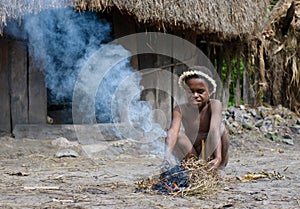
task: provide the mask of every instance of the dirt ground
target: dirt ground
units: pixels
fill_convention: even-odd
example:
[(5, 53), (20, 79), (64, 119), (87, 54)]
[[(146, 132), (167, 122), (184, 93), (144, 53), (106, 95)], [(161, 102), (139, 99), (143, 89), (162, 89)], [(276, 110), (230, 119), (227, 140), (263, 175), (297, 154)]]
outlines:
[[(55, 157), (56, 152), (63, 148), (52, 144), (53, 140), (26, 139), (18, 140), (5, 135), (0, 138), (1, 143), (0, 152), (0, 194), (0, 208), (7, 208), (294, 208), (300, 208), (300, 138), (294, 138), (294, 145), (289, 145), (279, 141), (272, 141), (266, 138), (262, 137), (260, 133), (249, 132), (242, 134), (231, 135), (230, 160), (226, 169), (227, 179), (216, 195), (202, 199), (191, 196), (177, 197), (170, 195), (164, 195), (135, 192), (137, 179), (151, 175), (159, 172), (159, 166), (161, 162), (161, 157), (143, 149), (130, 139), (116, 142), (102, 142), (101, 146), (105, 147), (100, 153), (93, 153), (92, 157), (87, 157), (82, 150), (81, 145), (71, 148), (80, 155), (76, 157)], [(275, 173), (282, 178), (262, 178), (255, 181), (243, 182), (237, 180), (249, 172), (258, 173), (264, 170), (270, 173)]]

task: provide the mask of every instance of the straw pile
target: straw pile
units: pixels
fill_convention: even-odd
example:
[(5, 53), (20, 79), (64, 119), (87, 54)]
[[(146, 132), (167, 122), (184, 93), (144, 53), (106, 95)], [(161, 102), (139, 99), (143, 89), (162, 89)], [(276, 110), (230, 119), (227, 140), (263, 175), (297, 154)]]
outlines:
[(28, 13), (37, 13), (43, 9), (56, 8), (71, 6), (82, 11), (86, 10), (103, 11), (112, 8), (116, 8), (122, 12), (134, 16), (138, 22), (147, 23), (154, 25), (163, 30), (167, 27), (174, 27), (184, 29), (188, 28), (203, 34), (212, 33), (217, 33), (222, 38), (230, 38), (252, 34), (256, 30), (262, 19), (265, 15), (269, 4), (269, 0), (247, 0), (243, 1), (231, 0), (213, 0), (209, 1), (205, 0), (192, 1), (172, 0), (87, 0), (26, 0), (19, 1), (13, 0), (2, 0), (0, 4), (0, 31), (5, 26), (7, 21), (12, 18), (17, 19)]
[[(188, 177), (189, 181), (188, 186), (184, 188), (180, 187), (175, 187), (178, 189), (171, 190), (167, 193), (175, 196), (195, 196), (201, 199), (204, 199), (215, 194), (218, 190), (218, 189), (222, 187), (222, 180), (217, 176), (215, 172), (209, 170), (206, 164), (198, 160), (194, 159), (189, 159), (181, 164), (180, 166), (185, 167), (183, 171)], [(140, 192), (155, 193), (165, 193), (167, 192), (157, 191), (157, 189), (153, 189), (155, 185), (159, 184), (164, 180), (161, 176), (161, 174), (153, 175), (153, 176), (141, 179), (137, 182), (137, 186), (136, 191)]]
[(217, 176), (215, 172), (208, 169), (207, 164), (203, 164), (200, 160), (190, 159), (183, 163), (189, 176), (190, 182), (190, 186), (184, 190), (176, 193), (177, 196), (179, 194), (183, 196), (188, 195), (198, 196), (196, 197), (203, 199), (209, 196), (215, 194), (222, 185), (222, 183), (221, 179)]

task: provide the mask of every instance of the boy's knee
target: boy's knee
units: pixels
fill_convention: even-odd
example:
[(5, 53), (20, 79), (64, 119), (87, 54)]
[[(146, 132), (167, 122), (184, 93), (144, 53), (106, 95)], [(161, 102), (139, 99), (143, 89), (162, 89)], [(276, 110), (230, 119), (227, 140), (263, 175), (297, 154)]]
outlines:
[(185, 133), (181, 132), (179, 132), (178, 137), (177, 143), (180, 145), (186, 145), (189, 139), (188, 138)]

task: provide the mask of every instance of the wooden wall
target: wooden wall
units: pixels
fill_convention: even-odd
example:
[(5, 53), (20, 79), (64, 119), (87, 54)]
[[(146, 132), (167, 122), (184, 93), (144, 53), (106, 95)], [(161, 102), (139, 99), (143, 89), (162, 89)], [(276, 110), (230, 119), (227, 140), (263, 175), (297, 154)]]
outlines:
[(7, 39), (0, 39), (0, 110), (1, 114), (0, 121), (0, 132), (11, 132), (16, 124), (41, 123), (46, 123), (47, 108), (46, 87), (45, 89), (44, 75), (34, 67), (34, 63), (29, 61), (27, 46), (26, 42)]
[(1, 114), (0, 119), (0, 131), (11, 132), (11, 118), (10, 99), (10, 90), (9, 79), (9, 55), (8, 51), (9, 47), (9, 43), (6, 41), (1, 41), (0, 44), (0, 99), (0, 110)]

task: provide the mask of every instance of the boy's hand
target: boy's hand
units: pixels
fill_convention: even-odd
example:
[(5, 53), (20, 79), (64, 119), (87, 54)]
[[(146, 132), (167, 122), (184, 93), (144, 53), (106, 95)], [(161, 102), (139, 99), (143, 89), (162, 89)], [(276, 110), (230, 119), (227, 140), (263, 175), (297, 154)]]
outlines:
[(216, 158), (214, 159), (209, 162), (208, 163), (209, 170), (217, 170), (219, 167), (221, 163), (221, 159)]

